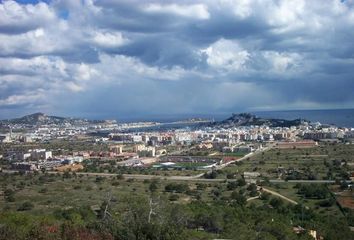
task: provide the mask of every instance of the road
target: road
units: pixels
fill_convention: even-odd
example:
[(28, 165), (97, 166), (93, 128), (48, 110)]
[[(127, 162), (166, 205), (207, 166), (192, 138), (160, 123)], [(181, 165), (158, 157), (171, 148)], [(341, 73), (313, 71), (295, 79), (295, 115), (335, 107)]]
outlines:
[[(245, 160), (255, 155), (269, 150), (273, 147), (275, 146), (275, 144), (271, 144), (270, 146), (257, 150), (254, 152), (252, 152), (238, 159), (231, 161), (227, 162), (227, 163), (216, 166), (217, 167), (212, 170), (210, 170), (206, 173), (210, 173), (209, 174), (214, 170), (219, 170), (224, 168), (231, 164), (236, 162), (240, 162)], [(192, 178), (199, 178), (203, 176), (204, 174), (204, 173), (193, 176)]]
[(247, 202), (250, 201), (254, 200), (259, 199), (260, 196), (254, 196), (256, 197), (251, 197), (247, 199)]
[[(196, 178), (196, 176), (172, 176), (152, 175), (132, 174), (123, 174), (123, 178), (128, 179), (145, 180), (158, 179), (172, 181), (189, 181), (210, 182), (222, 182), (226, 180), (224, 179), (212, 179)], [(100, 173), (82, 172), (78, 172), (75, 174), (80, 175), (97, 176), (110, 177), (114, 177), (118, 176), (118, 174), (110, 173)], [(47, 173), (53, 174), (57, 174), (58, 172), (51, 171)]]
[[(223, 182), (226, 180), (224, 179), (212, 179), (196, 178), (196, 176), (173, 176), (153, 175), (131, 174), (123, 174), (122, 176), (126, 179), (146, 180), (157, 179), (172, 181), (188, 181), (209, 182)], [(112, 177), (116, 177), (121, 174), (111, 173), (105, 173), (83, 172), (77, 172), (74, 174), (79, 175), (93, 176)], [(7, 173), (11, 174), (18, 173), (18, 171), (16, 170), (2, 170), (2, 173)], [(52, 171), (48, 171), (45, 173), (52, 174), (63, 174), (63, 172)], [(234, 181), (236, 180), (231, 180)]]
[(298, 203), (295, 201), (276, 192), (265, 188), (263, 187), (262, 186), (262, 191), (267, 192), (278, 197), (283, 199), (293, 204), (297, 205)]
[[(323, 183), (321, 184), (330, 183), (334, 183), (337, 181), (333, 180), (286, 180), (288, 181), (277, 179), (272, 179), (268, 181), (271, 183), (315, 183), (319, 184)], [(348, 183), (349, 183), (353, 182), (350, 180), (345, 181)]]
[(244, 156), (243, 157), (229, 162), (221, 165), (217, 167), (219, 168), (217, 169), (221, 169), (235, 162), (240, 162), (245, 160), (252, 156), (256, 155), (263, 152), (270, 150), (271, 148), (275, 146), (275, 144), (271, 144), (270, 146), (260, 149), (259, 149), (254, 152), (252, 152)]

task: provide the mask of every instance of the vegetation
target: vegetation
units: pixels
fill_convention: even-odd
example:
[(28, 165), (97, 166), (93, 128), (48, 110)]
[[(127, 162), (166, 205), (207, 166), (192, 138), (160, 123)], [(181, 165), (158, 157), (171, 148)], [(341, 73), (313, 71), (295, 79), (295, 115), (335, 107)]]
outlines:
[[(114, 177), (90, 176), (83, 172), (79, 174), (68, 172), (61, 174), (52, 174), (48, 171), (28, 174), (15, 174), (0, 173), (0, 239), (86, 239), (230, 239), (312, 239), (307, 232), (313, 229), (326, 239), (354, 239), (349, 227), (354, 225), (354, 213), (351, 207), (341, 204), (334, 192), (348, 193), (348, 199), (352, 196), (345, 181), (352, 169), (354, 149), (353, 145), (335, 144), (324, 144), (314, 149), (277, 149), (256, 155), (245, 161), (220, 170), (208, 171), (200, 181), (171, 181), (163, 178), (169, 174), (197, 174), (201, 172), (192, 170), (182, 171), (174, 170), (170, 171), (139, 168), (120, 167), (109, 161), (93, 159), (84, 163), (86, 171), (117, 173)], [(338, 180), (334, 185), (285, 182), (280, 184), (268, 181), (277, 178), (285, 180), (298, 179), (329, 179)], [(261, 173), (263, 182), (255, 184), (247, 184), (241, 175), (245, 171), (257, 171)], [(154, 179), (142, 180), (125, 179), (125, 173), (134, 173), (154, 175)], [(293, 200), (299, 204), (290, 203), (272, 194), (259, 190), (261, 186)], [(299, 226), (307, 230), (297, 235), (292, 229)], [(89, 143), (90, 147), (105, 148), (102, 146)]]
[[(315, 209), (317, 205), (309, 206), (288, 204), (282, 200), (263, 193), (260, 199), (248, 202), (247, 200), (257, 191), (255, 185), (246, 185), (242, 179), (218, 183), (200, 183), (168, 182), (156, 179), (140, 181), (127, 180), (116, 177), (107, 178), (78, 175), (69, 172), (67, 176), (44, 173), (23, 175), (2, 173), (0, 177), (1, 186), (4, 193), (4, 199), (0, 201), (1, 212), (0, 217), (0, 239), (209, 239), (213, 238), (240, 239), (310, 239), (308, 234), (297, 235), (292, 231), (292, 227), (299, 225), (307, 229), (316, 229), (326, 239), (352, 239), (353, 235), (349, 230), (346, 218), (341, 215), (333, 215), (329, 218), (324, 217)], [(306, 190), (313, 192), (302, 185), (292, 191)], [(7, 196), (14, 196), (14, 201), (7, 201)], [(24, 186), (18, 184), (24, 181)]]

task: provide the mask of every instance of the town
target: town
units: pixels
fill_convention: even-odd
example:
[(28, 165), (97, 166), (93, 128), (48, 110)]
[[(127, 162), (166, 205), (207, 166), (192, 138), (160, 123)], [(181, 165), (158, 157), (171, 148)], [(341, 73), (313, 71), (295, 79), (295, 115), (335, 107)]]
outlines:
[[(170, 169), (175, 168), (187, 170), (193, 169), (197, 170), (210, 169), (235, 161), (244, 156), (272, 146), (278, 148), (309, 148), (317, 146), (319, 142), (336, 143), (343, 142), (352, 144), (354, 137), (354, 129), (337, 127), (332, 125), (323, 125), (319, 123), (310, 123), (305, 121), (297, 126), (283, 127), (272, 127), (265, 125), (234, 126), (229, 128), (223, 128), (222, 126), (196, 125), (192, 128), (187, 125), (181, 125), (179, 129), (168, 129), (143, 131), (152, 126), (158, 126), (164, 124), (147, 122), (117, 124), (117, 121), (107, 120), (98, 123), (81, 121), (73, 124), (68, 123), (34, 124), (3, 124), (2, 129), (9, 132), (0, 135), (0, 140), (3, 147), (0, 157), (10, 164), (3, 169), (29, 171), (49, 170), (60, 171), (70, 170), (79, 171), (84, 171), (85, 162), (100, 160), (103, 166), (108, 162), (117, 167), (122, 166), (152, 168), (163, 168)], [(72, 142), (79, 143), (83, 146), (66, 148), (59, 145)], [(43, 114), (37, 114), (36, 118), (47, 117)], [(51, 143), (56, 143), (57, 147)]]

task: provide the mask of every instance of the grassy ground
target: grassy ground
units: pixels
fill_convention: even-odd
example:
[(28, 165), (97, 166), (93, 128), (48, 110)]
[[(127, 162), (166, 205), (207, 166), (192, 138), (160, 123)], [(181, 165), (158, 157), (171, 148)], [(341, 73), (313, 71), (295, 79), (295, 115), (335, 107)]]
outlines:
[[(302, 149), (272, 149), (266, 152), (251, 157), (241, 163), (233, 164), (223, 170), (227, 173), (241, 174), (245, 171), (255, 171), (260, 172), (263, 176), (274, 179), (279, 177), (278, 169), (282, 168), (286, 170), (292, 169), (298, 172), (301, 179), (308, 179), (311, 177), (317, 179), (329, 179), (342, 178), (343, 173), (353, 171), (354, 155), (354, 145), (338, 144), (322, 144), (319, 146), (314, 148)], [(283, 173), (282, 178), (287, 177)], [(329, 171), (332, 176), (329, 176)]]
[(152, 181), (156, 181), (157, 192), (168, 198), (172, 195), (178, 195), (176, 202), (183, 203), (187, 203), (194, 200), (200, 200), (208, 202), (223, 198), (229, 197), (232, 191), (243, 189), (245, 197), (249, 197), (246, 186), (231, 190), (227, 188), (227, 182), (217, 183), (197, 183), (175, 182), (179, 184), (184, 184), (188, 186), (188, 190), (181, 192), (169, 192), (165, 191), (165, 187), (172, 182), (161, 179), (151, 180), (145, 180), (119, 179), (111, 177), (103, 178), (83, 175), (71, 176), (68, 179), (58, 175), (45, 175), (41, 173), (36, 175), (24, 175), (4, 174), (0, 175), (0, 192), (4, 192), (7, 188), (15, 191), (13, 203), (5, 200), (4, 196), (0, 196), (0, 209), (7, 209), (16, 210), (23, 203), (28, 201), (34, 204), (34, 208), (30, 211), (36, 214), (42, 214), (46, 212), (51, 212), (57, 209), (76, 207), (83, 205), (87, 205), (93, 207), (98, 207), (107, 198), (107, 194), (110, 193), (114, 196), (133, 195), (144, 195), (148, 196), (150, 193), (150, 185)]
[(338, 206), (335, 204), (329, 207), (319, 207), (318, 204), (321, 200), (322, 199), (314, 199), (304, 198), (302, 195), (298, 194), (298, 189), (294, 186), (297, 184), (293, 183), (285, 183), (280, 184), (272, 184), (266, 187), (271, 190), (272, 190), (281, 194), (305, 206), (315, 210), (316, 212), (325, 216), (342, 216), (342, 214)]
[[(0, 174), (0, 192), (4, 193), (5, 189), (12, 189), (15, 191), (14, 198), (15, 202), (10, 202), (4, 198), (4, 194), (0, 195), (0, 210), (4, 209), (17, 211), (20, 206), (25, 202), (31, 202), (34, 207), (26, 212), (36, 215), (42, 215), (55, 214), (56, 210), (75, 208), (84, 206), (88, 206), (94, 209), (98, 209), (107, 198), (108, 194), (112, 194), (112, 211), (116, 211), (122, 207), (119, 200), (127, 196), (150, 196), (153, 183), (157, 186), (153, 191), (162, 197), (174, 203), (185, 204), (195, 201), (202, 201), (210, 204), (230, 198), (234, 192), (241, 194), (247, 199), (251, 197), (251, 190), (247, 190), (249, 186), (238, 186), (230, 188), (230, 182), (219, 182), (203, 183), (176, 181), (175, 182), (167, 181), (162, 178), (154, 180), (134, 180), (120, 179), (116, 177), (109, 177), (105, 178), (82, 175), (67, 175), (66, 177), (57, 175), (45, 175), (40, 173), (36, 175), (28, 175)], [(302, 203), (324, 217), (336, 216), (340, 218), (344, 218), (336, 205), (326, 208), (315, 205), (318, 200), (304, 200)], [(292, 183), (278, 185), (271, 185), (267, 187), (284, 195), (296, 201), (301, 202), (301, 196), (297, 195), (297, 191)], [(268, 205), (273, 196), (269, 196), (268, 198), (263, 200), (257, 199), (247, 202), (247, 206), (253, 205), (259, 207)], [(176, 191), (172, 192), (166, 191), (166, 187), (170, 184), (177, 184), (188, 186), (181, 192)], [(284, 202), (284, 207), (289, 203)]]

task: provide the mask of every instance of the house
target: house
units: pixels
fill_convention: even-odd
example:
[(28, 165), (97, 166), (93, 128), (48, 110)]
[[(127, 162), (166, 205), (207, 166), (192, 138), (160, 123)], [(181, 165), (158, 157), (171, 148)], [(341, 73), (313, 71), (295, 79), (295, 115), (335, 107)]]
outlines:
[(257, 182), (257, 178), (261, 175), (259, 172), (244, 172), (243, 175), (244, 180), (245, 178), (246, 183), (255, 183)]

